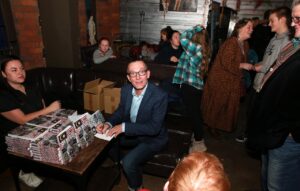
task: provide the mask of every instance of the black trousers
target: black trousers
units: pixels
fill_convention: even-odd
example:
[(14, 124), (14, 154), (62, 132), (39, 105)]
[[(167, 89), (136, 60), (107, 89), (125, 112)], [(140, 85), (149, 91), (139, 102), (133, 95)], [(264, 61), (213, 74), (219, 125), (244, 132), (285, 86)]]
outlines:
[(202, 140), (204, 135), (203, 124), (203, 120), (201, 110), (201, 106), (202, 90), (199, 90), (191, 86), (186, 84), (182, 84), (181, 88), (183, 100), (184, 104), (185, 104), (186, 110), (187, 119), (189, 120), (193, 127), (194, 137), (196, 141), (198, 141)]

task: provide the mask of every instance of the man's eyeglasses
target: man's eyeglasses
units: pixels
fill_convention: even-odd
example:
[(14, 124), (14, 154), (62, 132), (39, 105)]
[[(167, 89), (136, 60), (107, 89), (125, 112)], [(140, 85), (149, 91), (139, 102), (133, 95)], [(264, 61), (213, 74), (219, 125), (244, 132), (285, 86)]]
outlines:
[(292, 21), (297, 24), (299, 24), (300, 22), (300, 17), (296, 16), (298, 17), (292, 17)]
[(138, 72), (129, 72), (128, 75), (132, 78), (137, 77), (137, 75), (141, 76), (145, 76), (147, 71), (148, 70), (142, 70)]

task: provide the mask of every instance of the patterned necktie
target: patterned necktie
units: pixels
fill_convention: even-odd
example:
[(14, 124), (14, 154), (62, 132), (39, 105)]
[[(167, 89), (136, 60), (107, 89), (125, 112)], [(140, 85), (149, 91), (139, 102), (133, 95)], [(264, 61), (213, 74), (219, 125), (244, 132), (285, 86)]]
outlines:
[(300, 38), (296, 37), (295, 37), (290, 41), (292, 42), (294, 47), (297, 48), (299, 46), (300, 42)]

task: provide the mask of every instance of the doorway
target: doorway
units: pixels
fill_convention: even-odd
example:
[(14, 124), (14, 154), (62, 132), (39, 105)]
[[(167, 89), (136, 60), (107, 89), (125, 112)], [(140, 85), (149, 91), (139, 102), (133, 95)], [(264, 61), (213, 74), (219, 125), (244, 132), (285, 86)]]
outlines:
[(0, 55), (14, 55), (19, 56), (19, 51), (15, 27), (12, 15), (12, 12), (9, 0), (1, 0), (0, 3)]
[(79, 34), (78, 13), (78, 1), (70, 0), (62, 0), (58, 1), (48, 0), (39, 0), (38, 2), (40, 13), (40, 22), (44, 45), (45, 46), (44, 55), (46, 62), (47, 66), (53, 67), (76, 68), (81, 67), (80, 60)]

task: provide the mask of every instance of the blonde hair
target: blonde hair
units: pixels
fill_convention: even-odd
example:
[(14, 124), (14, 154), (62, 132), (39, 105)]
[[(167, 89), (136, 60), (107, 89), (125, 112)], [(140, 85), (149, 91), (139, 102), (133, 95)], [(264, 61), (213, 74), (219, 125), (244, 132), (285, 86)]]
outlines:
[(169, 178), (168, 191), (230, 191), (230, 183), (225, 173), (222, 165), (220, 161), (214, 155), (203, 152), (195, 152), (190, 154), (181, 161), (175, 169)]

